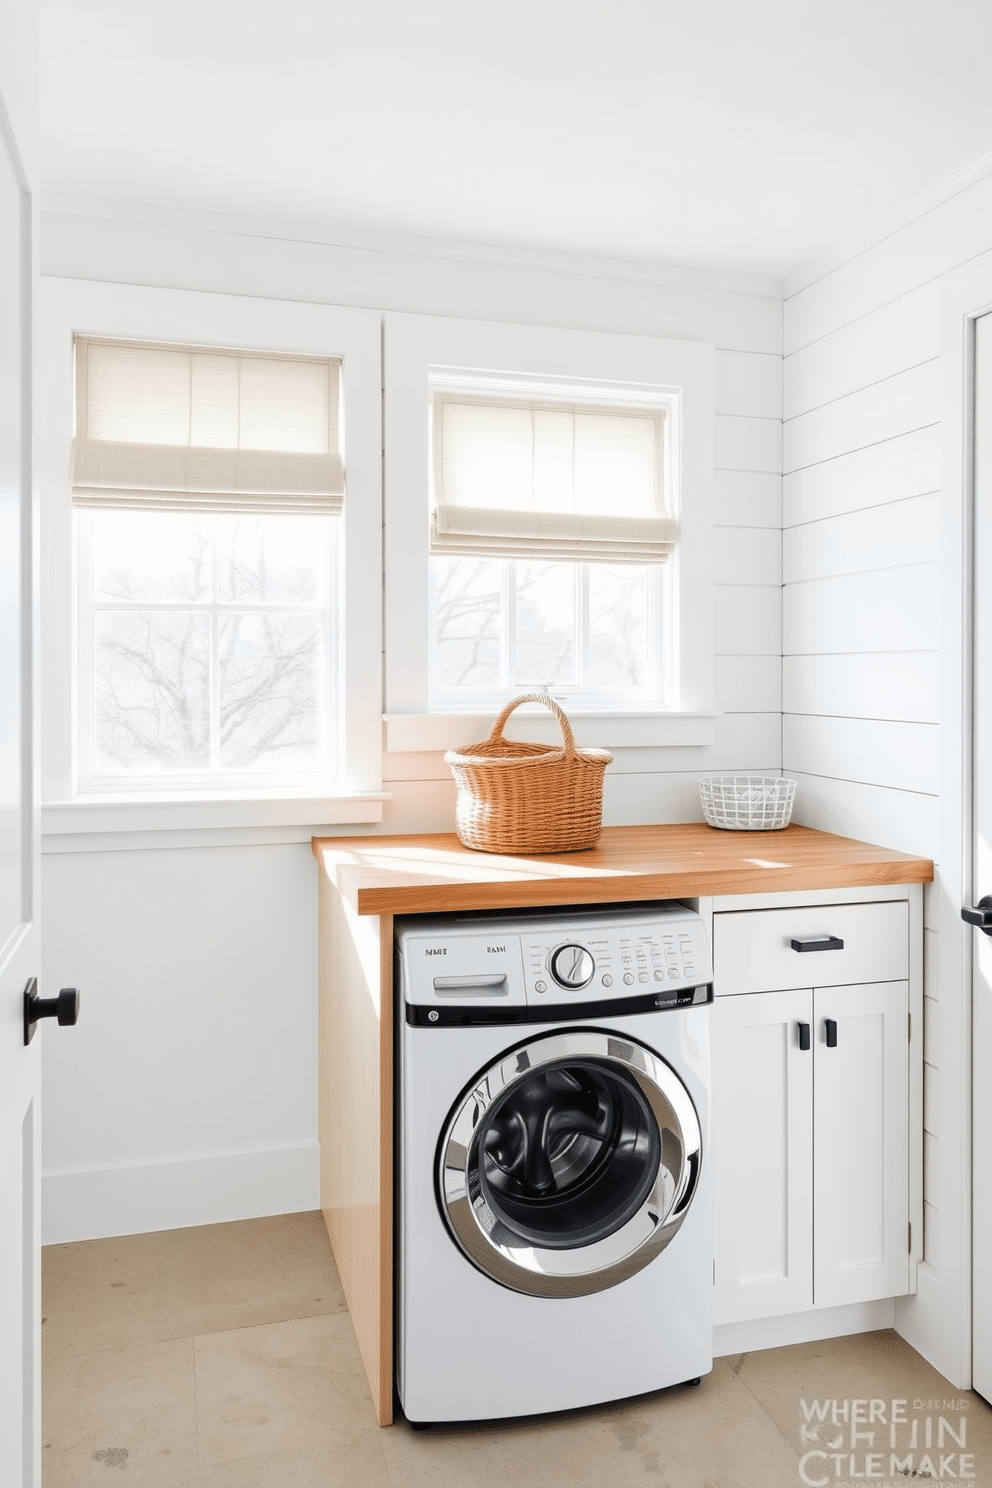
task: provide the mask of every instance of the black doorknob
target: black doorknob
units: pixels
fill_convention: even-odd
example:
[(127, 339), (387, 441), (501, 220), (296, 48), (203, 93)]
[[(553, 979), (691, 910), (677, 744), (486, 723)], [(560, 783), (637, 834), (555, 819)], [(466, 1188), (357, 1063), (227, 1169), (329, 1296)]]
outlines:
[(981, 929), (988, 935), (992, 935), (992, 895), (987, 895), (980, 899), (977, 906), (964, 906), (961, 910), (961, 916), (964, 921)]
[(27, 983), (24, 993), (24, 1045), (29, 1044), (33, 1038), (37, 1020), (48, 1017), (55, 1017), (60, 1026), (73, 1026), (77, 1023), (80, 1009), (80, 996), (77, 988), (62, 988), (56, 998), (43, 999), (37, 993), (37, 979), (33, 977)]

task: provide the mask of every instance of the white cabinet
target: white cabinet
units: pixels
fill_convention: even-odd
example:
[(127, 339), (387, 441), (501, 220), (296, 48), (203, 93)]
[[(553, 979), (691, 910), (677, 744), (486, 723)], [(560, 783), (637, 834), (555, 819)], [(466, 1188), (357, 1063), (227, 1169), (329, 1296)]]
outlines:
[(715, 1310), (720, 1324), (900, 1295), (910, 1289), (910, 1126), (909, 915), (905, 900), (882, 903), (714, 913), (713, 1143), (716, 1193)]

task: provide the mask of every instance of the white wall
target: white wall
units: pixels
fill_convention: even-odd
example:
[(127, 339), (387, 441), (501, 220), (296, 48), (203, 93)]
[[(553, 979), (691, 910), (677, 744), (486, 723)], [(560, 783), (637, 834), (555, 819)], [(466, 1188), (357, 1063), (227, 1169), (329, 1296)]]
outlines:
[(43, 858), (44, 953), (48, 986), (79, 985), (83, 997), (80, 1021), (73, 1031), (46, 1030), (43, 1059), (44, 1241), (150, 1230), (316, 1206), (316, 945), (311, 926), (317, 911), (314, 866), (307, 845), (171, 847), (160, 841), (154, 848), (48, 853)]
[[(954, 269), (992, 253), (992, 179), (986, 177), (849, 258), (788, 298), (785, 307), (783, 541), (783, 765), (801, 780), (802, 818), (806, 823), (940, 859), (962, 824), (947, 821), (955, 808), (940, 736), (961, 704), (940, 665), (947, 608), (959, 603), (959, 580), (952, 553), (942, 554), (942, 533), (962, 497), (949, 478), (941, 425), (943, 317)], [(960, 973), (958, 905), (948, 903), (938, 863), (938, 880), (926, 896), (925, 1002), (925, 1256), (918, 1298), (900, 1315), (903, 1332), (959, 1386), (968, 1379), (968, 990)]]
[[(308, 828), (236, 834), (220, 831), (48, 839), (44, 865), (46, 979), (50, 985), (80, 984), (84, 1012), (74, 1034), (45, 1040), (45, 1220), (47, 1241), (180, 1225), (316, 1206), (316, 917)], [(590, 271), (580, 266), (540, 267), (339, 248), (306, 242), (106, 219), (45, 215), (41, 267), (52, 275), (702, 340), (716, 347), (716, 742), (711, 748), (619, 749), (607, 777), (604, 814), (609, 823), (699, 819), (696, 775), (711, 770), (777, 771), (781, 764), (781, 301), (766, 286), (706, 285)], [(381, 831), (451, 830), (454, 790), (440, 754), (388, 754), (383, 788), (393, 792)]]

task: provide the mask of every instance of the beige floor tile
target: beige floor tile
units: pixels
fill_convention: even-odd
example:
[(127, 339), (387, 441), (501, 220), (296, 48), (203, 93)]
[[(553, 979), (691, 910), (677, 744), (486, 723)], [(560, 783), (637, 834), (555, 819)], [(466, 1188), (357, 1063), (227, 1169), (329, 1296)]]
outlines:
[(345, 1300), (321, 1215), (317, 1212), (280, 1216), (166, 1232), (160, 1236), (160, 1327), (172, 1327), (178, 1337), (345, 1311)]
[(438, 1426), (415, 1432), (401, 1419), (383, 1433), (383, 1452), (393, 1488), (517, 1488), (614, 1488), (618, 1448), (594, 1413), (578, 1412), (543, 1418), (453, 1427)]
[[(916, 1419), (916, 1455), (926, 1451), (928, 1417), (932, 1442), (938, 1443), (940, 1414), (965, 1441), (963, 1450), (945, 1434), (945, 1451), (975, 1453), (975, 1475), (980, 1488), (992, 1488), (992, 1409), (970, 1391), (958, 1391), (893, 1331), (881, 1331), (743, 1355), (725, 1361), (798, 1451), (835, 1449), (850, 1452), (852, 1423), (845, 1419), (845, 1402), (853, 1400), (880, 1400), (887, 1409), (885, 1425), (876, 1421), (874, 1442), (861, 1437), (855, 1444), (855, 1467), (863, 1468), (863, 1455), (872, 1450), (891, 1451), (891, 1402), (904, 1401), (905, 1423), (896, 1423), (896, 1445), (903, 1457), (912, 1447), (912, 1421)], [(822, 1425), (805, 1420), (803, 1401), (812, 1412), (814, 1402), (826, 1403), (827, 1419)], [(963, 1409), (944, 1409), (944, 1402), (962, 1402)], [(872, 1429), (871, 1423), (854, 1423), (854, 1430)]]
[(43, 1251), (43, 1343), (47, 1357), (204, 1333), (345, 1310), (344, 1297), (320, 1213), (304, 1213), (51, 1247)]
[(191, 1479), (189, 1488), (392, 1488), (377, 1435), (369, 1433), (349, 1441), (328, 1442), (201, 1468)]
[(370, 1395), (347, 1312), (201, 1336), (196, 1341), (196, 1381), (199, 1457), (200, 1466), (330, 1442), (347, 1443), (363, 1435), (378, 1436)]
[(621, 1453), (613, 1481), (624, 1488), (667, 1483), (689, 1488), (799, 1488), (797, 1454), (755, 1400), (723, 1362), (719, 1360), (697, 1388), (677, 1388), (612, 1407), (604, 1413), (604, 1421)]
[(183, 1339), (59, 1358), (45, 1366), (43, 1378), (42, 1460), (44, 1488), (80, 1488), (91, 1483), (108, 1483), (108, 1469), (127, 1469), (127, 1481), (149, 1488), (185, 1488), (196, 1465), (196, 1428), (193, 1339)]
[(384, 1435), (384, 1453), (394, 1488), (488, 1488), (496, 1481), (533, 1488), (660, 1488), (666, 1484), (698, 1488), (798, 1488), (797, 1454), (727, 1367), (720, 1365), (697, 1388), (677, 1387), (630, 1402), (517, 1422), (437, 1428), (415, 1433), (402, 1421)]
[(42, 1338), (45, 1359), (60, 1355), (122, 1347), (153, 1340), (157, 1335), (159, 1261), (156, 1236), (140, 1235), (44, 1247), (42, 1254)]
[(187, 1464), (173, 1463), (166, 1457), (154, 1464), (144, 1460), (137, 1472), (131, 1461), (116, 1450), (110, 1449), (103, 1453), (95, 1453), (90, 1461), (84, 1461), (71, 1452), (62, 1454), (44, 1453), (42, 1460), (42, 1488), (112, 1488), (119, 1483), (122, 1488), (140, 1484), (140, 1488), (194, 1488), (195, 1480), (191, 1475), (195, 1470)]

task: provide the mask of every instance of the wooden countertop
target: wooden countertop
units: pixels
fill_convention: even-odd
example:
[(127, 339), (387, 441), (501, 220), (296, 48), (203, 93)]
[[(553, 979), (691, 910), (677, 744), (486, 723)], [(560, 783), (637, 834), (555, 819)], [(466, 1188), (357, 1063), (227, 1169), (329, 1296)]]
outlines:
[(605, 828), (596, 847), (582, 852), (521, 857), (480, 853), (464, 848), (454, 834), (325, 838), (314, 838), (312, 848), (318, 862), (352, 908), (365, 915), (524, 907), (872, 886), (932, 881), (932, 861), (797, 825), (771, 832), (728, 832), (695, 823)]

